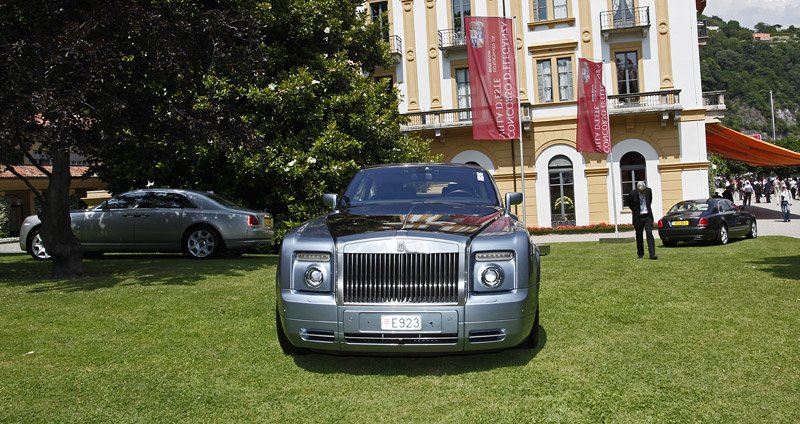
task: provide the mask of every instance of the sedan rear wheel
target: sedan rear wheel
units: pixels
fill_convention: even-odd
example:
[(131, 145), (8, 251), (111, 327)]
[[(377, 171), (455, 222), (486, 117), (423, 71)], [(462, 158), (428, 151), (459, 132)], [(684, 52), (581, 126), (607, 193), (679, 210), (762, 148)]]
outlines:
[(727, 227), (724, 224), (719, 227), (717, 242), (721, 245), (724, 245), (728, 243), (729, 240)]
[(41, 235), (39, 230), (35, 230), (29, 239), (28, 248), (28, 253), (36, 260), (44, 261), (51, 259), (50, 255), (46, 252)]
[(676, 247), (678, 243), (677, 241), (663, 240), (662, 238), (662, 244), (666, 247)]
[(746, 238), (756, 238), (758, 234), (756, 220), (753, 220), (750, 225), (750, 231), (747, 233)]
[(213, 258), (221, 249), (222, 240), (218, 233), (214, 229), (206, 227), (199, 227), (191, 230), (185, 239), (184, 247), (187, 254), (191, 257), (197, 259), (206, 259)]

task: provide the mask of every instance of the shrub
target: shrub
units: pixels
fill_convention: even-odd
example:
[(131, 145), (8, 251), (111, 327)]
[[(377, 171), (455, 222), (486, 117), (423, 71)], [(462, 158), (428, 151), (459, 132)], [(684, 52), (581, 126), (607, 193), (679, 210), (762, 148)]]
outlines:
[[(546, 227), (529, 227), (528, 230), (531, 235), (559, 234), (579, 234), (602, 233), (609, 233), (614, 232), (614, 225), (602, 223), (598, 224), (595, 224), (583, 226), (568, 226)], [(622, 224), (618, 226), (619, 231), (631, 231), (634, 229), (632, 224)]]
[(10, 202), (4, 198), (0, 198), (0, 238), (6, 237), (10, 234), (9, 228), (10, 206)]

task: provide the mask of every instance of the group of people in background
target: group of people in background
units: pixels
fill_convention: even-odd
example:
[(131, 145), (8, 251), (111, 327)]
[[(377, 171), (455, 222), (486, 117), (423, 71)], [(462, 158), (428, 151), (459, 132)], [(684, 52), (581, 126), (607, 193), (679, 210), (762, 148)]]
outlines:
[(761, 202), (763, 196), (765, 204), (774, 201), (781, 207), (784, 222), (790, 222), (790, 208), (793, 200), (797, 199), (800, 194), (798, 184), (798, 177), (787, 177), (782, 179), (773, 175), (762, 177), (746, 175), (721, 180), (718, 184), (724, 184), (725, 189), (721, 196), (733, 202), (737, 195), (742, 205), (751, 205), (753, 196), (757, 204)]

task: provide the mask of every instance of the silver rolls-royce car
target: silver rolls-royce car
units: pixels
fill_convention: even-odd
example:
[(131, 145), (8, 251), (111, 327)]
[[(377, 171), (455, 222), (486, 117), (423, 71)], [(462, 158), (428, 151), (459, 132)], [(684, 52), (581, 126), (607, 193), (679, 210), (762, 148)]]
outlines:
[(356, 174), (341, 197), (327, 193), (322, 199), (332, 210), (325, 216), (303, 223), (286, 234), (280, 252), (277, 286), (276, 324), (278, 341), (286, 354), (297, 354), (312, 350), (334, 352), (380, 354), (419, 354), (497, 350), (517, 346), (536, 347), (538, 330), (539, 252), (525, 228), (507, 208), (522, 201), (522, 193), (507, 193), (504, 206), (491, 175), (478, 166), (454, 164), (401, 164), (365, 168)]
[[(274, 230), (271, 214), (245, 209), (212, 193), (199, 191), (175, 189), (143, 189), (118, 195), (91, 209), (70, 212), (72, 229), (88, 256), (96, 256), (105, 252), (182, 252), (190, 257), (200, 259), (211, 258), (223, 252), (237, 254), (250, 249), (269, 248), (274, 242)], [(20, 247), (38, 261), (49, 259), (39, 232), (41, 223), (37, 215), (25, 218), (20, 231)]]

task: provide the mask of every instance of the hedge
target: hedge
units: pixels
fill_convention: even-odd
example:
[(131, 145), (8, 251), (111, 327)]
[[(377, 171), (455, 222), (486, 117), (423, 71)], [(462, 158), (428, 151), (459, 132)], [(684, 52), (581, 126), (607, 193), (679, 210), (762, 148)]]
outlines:
[[(568, 226), (546, 227), (529, 227), (528, 230), (531, 235), (562, 234), (579, 234), (602, 233), (613, 233), (615, 229), (614, 225), (602, 223), (583, 226)], [(630, 231), (634, 230), (633, 225), (627, 224), (618, 225), (619, 231)]]

